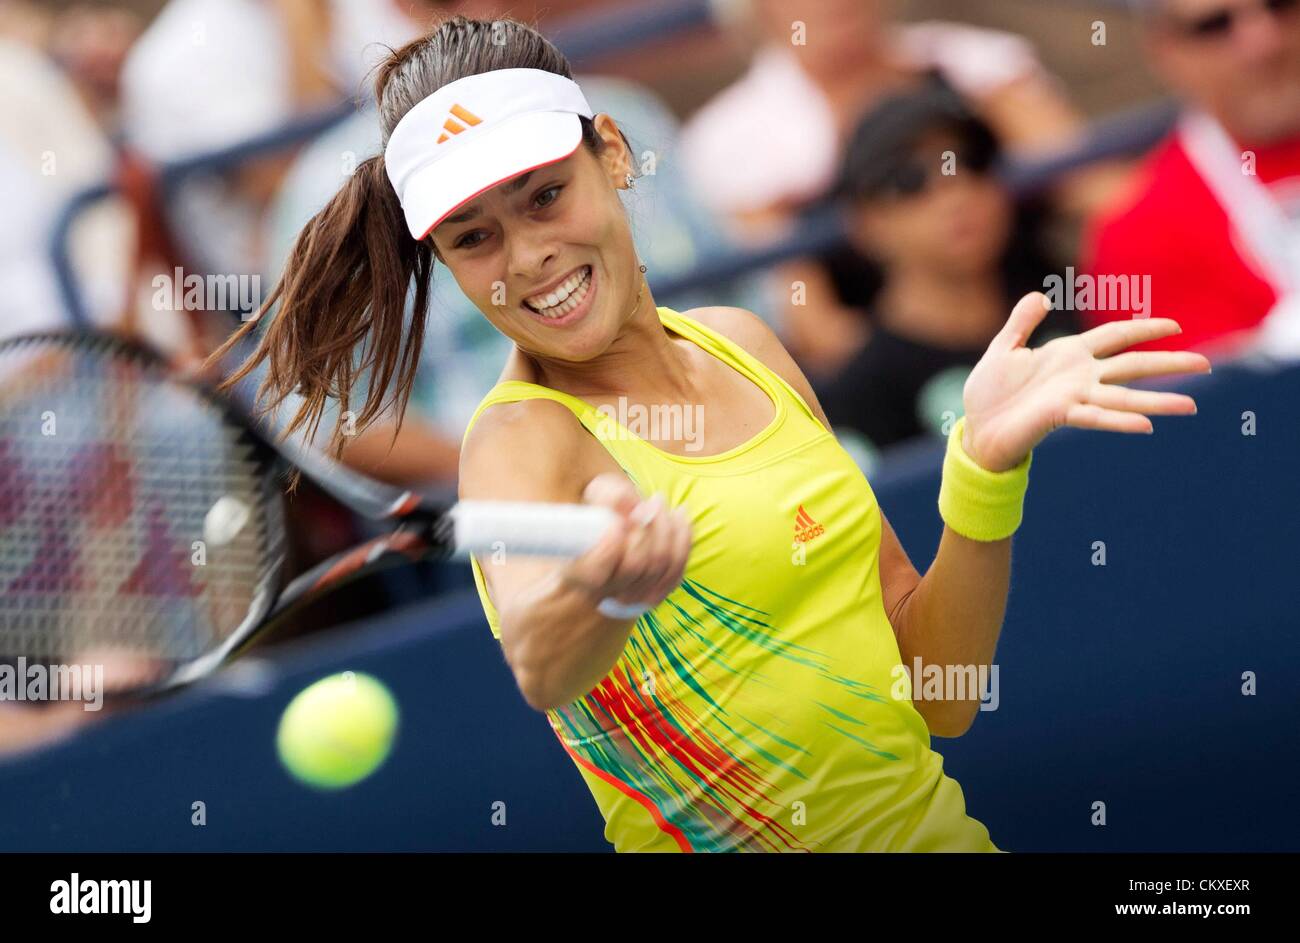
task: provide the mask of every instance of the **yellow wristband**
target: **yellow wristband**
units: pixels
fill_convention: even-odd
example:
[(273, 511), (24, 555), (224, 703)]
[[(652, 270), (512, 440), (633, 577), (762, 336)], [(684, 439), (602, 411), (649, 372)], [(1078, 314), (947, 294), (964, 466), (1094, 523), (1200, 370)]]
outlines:
[(1032, 459), (1032, 450), (1017, 467), (1001, 472), (992, 472), (977, 464), (963, 449), (961, 443), (965, 420), (964, 415), (956, 422), (948, 438), (938, 502), (941, 518), (954, 531), (970, 539), (981, 541), (996, 541), (1012, 536), (1022, 521), (1024, 496), (1028, 486), (1028, 472)]

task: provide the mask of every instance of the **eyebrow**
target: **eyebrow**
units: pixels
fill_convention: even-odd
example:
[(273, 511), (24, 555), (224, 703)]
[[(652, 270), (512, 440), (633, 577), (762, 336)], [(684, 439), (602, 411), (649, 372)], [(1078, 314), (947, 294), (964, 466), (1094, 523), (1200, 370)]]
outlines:
[[(505, 195), (512, 195), (525, 187), (535, 172), (530, 171), (500, 186)], [(447, 224), (454, 224), (464, 222), (482, 215), (482, 206), (475, 206), (460, 213), (446, 218), (442, 223)]]

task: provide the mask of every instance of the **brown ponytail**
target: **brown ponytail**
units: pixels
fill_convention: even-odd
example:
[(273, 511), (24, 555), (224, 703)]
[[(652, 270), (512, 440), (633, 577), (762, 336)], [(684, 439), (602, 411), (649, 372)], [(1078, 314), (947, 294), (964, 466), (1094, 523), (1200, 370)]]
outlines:
[[(338, 400), (340, 416), (349, 410), (351, 393), (360, 373), (371, 371), (365, 400), (355, 420), (360, 430), (391, 406), (401, 424), (420, 358), (435, 253), (431, 237), (417, 242), (410, 237), (396, 193), (388, 180), (381, 154), (362, 163), (335, 197), (301, 230), (282, 274), (254, 319), (242, 325), (208, 362), (216, 362), (257, 327), (259, 320), (278, 304), (279, 310), (262, 332), (257, 349), (221, 387), (230, 387), (266, 361), (270, 368), (257, 393), (261, 409), (275, 409), (294, 391), (305, 400), (288, 424), (286, 434), (303, 428), (314, 439), (329, 398)], [(441, 87), (463, 77), (504, 68), (536, 68), (573, 78), (565, 57), (535, 29), (514, 19), (474, 20), (458, 15), (443, 20), (432, 33), (395, 51), (379, 66), (375, 86), (384, 142), (409, 109)], [(588, 118), (582, 118), (586, 147), (599, 155), (604, 143)], [(329, 451), (340, 456), (344, 444), (343, 423), (338, 423), (330, 438)], [(406, 325), (406, 302), (412, 278), (415, 282), (413, 317)]]
[[(424, 316), (412, 317), (408, 333), (405, 316), (408, 287), (414, 278), (416, 314), (426, 310), (433, 262), (430, 243), (411, 240), (380, 155), (362, 162), (336, 196), (304, 227), (294, 244), (283, 273), (258, 313), (258, 320), (278, 303), (280, 309), (265, 328), (257, 349), (221, 387), (232, 386), (266, 360), (270, 369), (258, 392), (263, 409), (274, 409), (295, 391), (304, 401), (288, 424), (287, 433), (304, 428), (313, 439), (330, 397), (338, 400), (340, 414), (349, 411), (351, 391), (360, 372), (372, 370), (367, 399), (355, 421), (363, 429), (386, 407), (384, 394), (396, 380), (394, 403), (400, 423), (418, 363), (424, 328)], [(243, 324), (212, 357), (218, 359), (259, 325), (256, 319)], [(341, 454), (344, 432), (341, 423), (331, 434), (330, 450)]]

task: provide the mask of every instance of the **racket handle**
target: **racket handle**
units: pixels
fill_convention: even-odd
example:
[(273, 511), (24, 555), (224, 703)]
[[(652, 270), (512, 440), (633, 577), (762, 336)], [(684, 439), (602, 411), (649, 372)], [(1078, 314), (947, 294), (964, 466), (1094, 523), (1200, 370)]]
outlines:
[(475, 501), (459, 501), (448, 513), (454, 524), (453, 559), (466, 559), (470, 553), (489, 554), (499, 551), (522, 556), (576, 557), (590, 549), (616, 520), (615, 512), (604, 506), (532, 502)]

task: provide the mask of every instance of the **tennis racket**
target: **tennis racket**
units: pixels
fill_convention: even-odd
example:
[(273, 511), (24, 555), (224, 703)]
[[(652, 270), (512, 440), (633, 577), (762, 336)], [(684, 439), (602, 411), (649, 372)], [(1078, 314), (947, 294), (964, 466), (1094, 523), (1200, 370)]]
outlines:
[[(163, 356), (134, 341), (95, 332), (48, 332), (0, 340), (0, 656), (78, 664), (107, 651), (157, 667), (140, 691), (162, 691), (207, 676), (291, 607), (392, 561), (504, 552), (511, 555), (576, 556), (591, 548), (615, 518), (603, 507), (525, 502), (439, 502), (353, 473), (297, 438), (275, 435), (248, 410), (200, 383), (179, 379)], [(339, 502), (369, 518), (390, 523), (385, 533), (297, 575), (286, 574), (282, 474), (295, 467)]]

